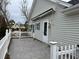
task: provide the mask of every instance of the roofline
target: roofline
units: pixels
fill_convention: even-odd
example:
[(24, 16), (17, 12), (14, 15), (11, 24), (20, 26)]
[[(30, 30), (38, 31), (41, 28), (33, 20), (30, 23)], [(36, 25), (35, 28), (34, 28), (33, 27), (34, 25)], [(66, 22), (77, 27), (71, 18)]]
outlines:
[(29, 14), (29, 19), (30, 19), (34, 10), (36, 3), (37, 0), (33, 0), (32, 6)]
[(50, 0), (50, 1), (58, 4), (63, 6), (68, 7), (72, 6), (72, 4), (59, 0)]
[(52, 9), (54, 8), (51, 8), (46, 11), (36, 16), (31, 19), (32, 20), (34, 21), (38, 19), (46, 16), (50, 14), (55, 13), (56, 12)]
[(79, 4), (77, 4), (73, 6), (62, 10), (61, 12), (68, 15), (79, 14), (78, 10), (79, 12)]

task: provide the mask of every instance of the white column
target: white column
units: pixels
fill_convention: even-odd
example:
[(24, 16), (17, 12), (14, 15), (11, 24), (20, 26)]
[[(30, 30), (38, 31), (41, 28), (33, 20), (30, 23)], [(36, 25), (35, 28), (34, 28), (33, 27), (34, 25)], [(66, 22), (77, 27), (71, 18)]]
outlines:
[(57, 50), (56, 52), (57, 47), (57, 45), (56, 47), (57, 42), (52, 42), (51, 40), (50, 45), (50, 59), (57, 59), (57, 52), (56, 54)]

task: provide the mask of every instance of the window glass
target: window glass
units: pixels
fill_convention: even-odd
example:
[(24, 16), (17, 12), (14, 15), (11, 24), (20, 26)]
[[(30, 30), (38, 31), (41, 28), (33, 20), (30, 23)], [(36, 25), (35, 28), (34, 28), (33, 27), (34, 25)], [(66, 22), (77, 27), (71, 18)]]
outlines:
[(37, 30), (40, 30), (40, 23), (37, 23)]
[(47, 36), (47, 22), (45, 22), (44, 25), (44, 35)]
[(34, 29), (34, 25), (32, 25), (32, 29), (33, 33), (35, 30)]

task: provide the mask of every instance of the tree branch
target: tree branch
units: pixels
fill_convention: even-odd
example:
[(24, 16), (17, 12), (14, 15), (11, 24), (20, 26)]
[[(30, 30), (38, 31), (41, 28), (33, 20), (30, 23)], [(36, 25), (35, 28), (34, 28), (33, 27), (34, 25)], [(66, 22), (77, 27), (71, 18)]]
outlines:
[(8, 23), (9, 25), (8, 20), (6, 13), (7, 12), (6, 9), (4, 11), (3, 9), (2, 5), (3, 7), (2, 3), (4, 2), (5, 6), (5, 9), (8, 4), (8, 1), (7, 3), (3, 1), (5, 0), (1, 0), (0, 3), (0, 10), (2, 11), (3, 15), (4, 16), (8, 26)]
[[(27, 7), (26, 3), (27, 4), (26, 0), (22, 0), (23, 4), (22, 2), (21, 9), (22, 15), (25, 16), (25, 17), (28, 21), (28, 15), (27, 17), (28, 14)], [(27, 13), (26, 14), (26, 12), (27, 12)]]

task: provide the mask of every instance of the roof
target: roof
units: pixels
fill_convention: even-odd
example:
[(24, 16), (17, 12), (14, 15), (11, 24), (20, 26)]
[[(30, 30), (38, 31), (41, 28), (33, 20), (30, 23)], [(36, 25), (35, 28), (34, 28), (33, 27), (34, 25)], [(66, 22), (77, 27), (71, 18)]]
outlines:
[(79, 14), (79, 4), (77, 4), (73, 6), (62, 10), (63, 13), (67, 15), (75, 15)]
[(65, 2), (61, 0), (48, 0), (50, 1), (58, 4), (66, 7), (71, 7), (72, 5), (72, 4)]
[(79, 0), (72, 0), (67, 3), (69, 3), (74, 5), (79, 3)]
[(54, 8), (52, 8), (48, 9), (47, 11), (45, 11), (42, 13), (36, 16), (31, 19), (32, 20), (34, 21), (44, 17), (49, 15), (53, 13), (54, 13), (56, 12), (52, 9)]

